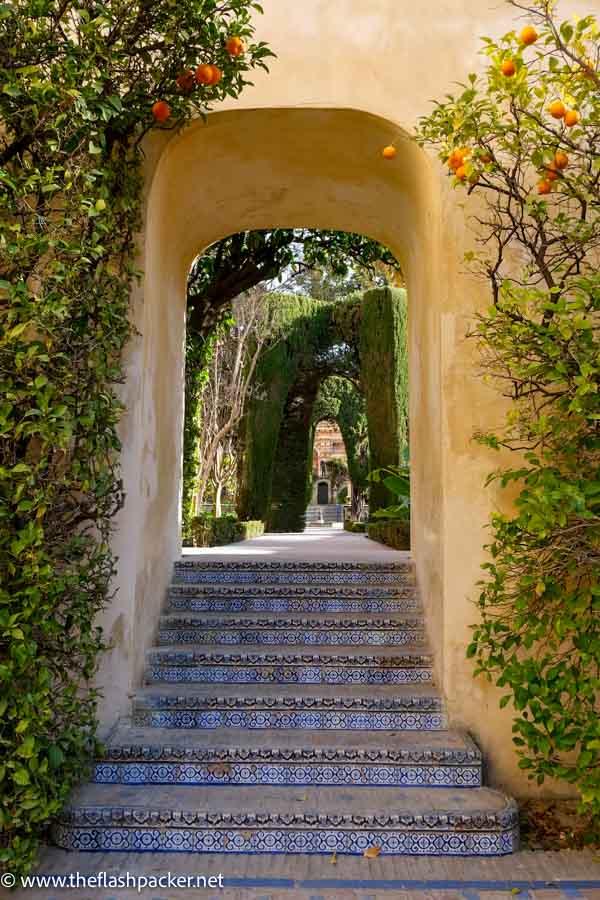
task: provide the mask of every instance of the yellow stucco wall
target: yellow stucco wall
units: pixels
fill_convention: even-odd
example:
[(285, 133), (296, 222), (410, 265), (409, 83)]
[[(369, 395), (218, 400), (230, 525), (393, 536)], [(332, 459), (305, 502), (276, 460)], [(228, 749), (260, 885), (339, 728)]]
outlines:
[[(490, 302), (487, 285), (465, 274), (462, 257), (472, 240), (461, 194), (453, 192), (440, 165), (406, 138), (420, 114), (478, 65), (478, 34), (499, 34), (511, 26), (511, 9), (495, 0), (423, 0), (412, 4), (383, 0), (264, 0), (265, 15), (258, 20), (259, 34), (278, 54), (269, 76), (259, 73), (242, 97), (177, 135), (154, 135), (147, 145), (147, 206), (144, 232), (140, 239), (144, 282), (135, 293), (132, 315), (140, 334), (132, 342), (127, 356), (124, 398), (129, 410), (122, 426), (124, 479), (128, 497), (114, 542), (120, 558), (118, 595), (103, 619), (116, 644), (98, 676), (106, 695), (101, 714), (106, 725), (128, 710), (128, 690), (139, 682), (178, 545), (181, 450), (183, 349), (186, 275), (193, 257), (212, 242), (240, 229), (303, 226), (360, 231), (385, 243), (398, 254), (405, 272), (410, 306), (411, 457), (413, 464), (413, 548), (440, 679), (453, 721), (472, 730), (486, 754), (493, 782), (522, 794), (530, 789), (517, 768), (510, 738), (510, 712), (497, 710), (498, 691), (474, 679), (465, 655), (489, 511), (499, 500), (482, 486), (485, 475), (499, 460), (470, 440), (475, 428), (498, 420), (497, 396), (478, 378), (473, 346), (464, 339), (470, 316)], [(397, 138), (399, 153), (393, 163), (381, 160), (380, 147)], [(598, 7), (600, 0), (585, 0), (585, 11)]]

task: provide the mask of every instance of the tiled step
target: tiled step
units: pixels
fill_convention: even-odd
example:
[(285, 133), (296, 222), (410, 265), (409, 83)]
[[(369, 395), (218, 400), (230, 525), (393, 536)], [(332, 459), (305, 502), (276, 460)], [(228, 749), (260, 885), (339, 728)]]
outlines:
[(133, 714), (136, 725), (169, 728), (202, 729), (231, 728), (294, 730), (310, 729), (327, 731), (370, 730), (379, 732), (387, 730), (431, 730), (445, 728), (446, 720), (441, 699), (432, 686), (415, 684), (394, 686), (378, 685), (376, 691), (369, 685), (357, 685), (350, 688), (334, 685), (273, 685), (231, 684), (220, 689), (219, 695), (215, 695), (215, 686), (211, 684), (158, 684), (138, 690), (133, 701)]
[(348, 614), (383, 613), (415, 613), (421, 610), (414, 586), (374, 586), (355, 587), (304, 586), (240, 585), (201, 585), (174, 585), (169, 589), (166, 612), (190, 611), (225, 612), (260, 612), (305, 613), (336, 612)]
[(288, 585), (310, 584), (337, 585), (373, 585), (393, 582), (397, 584), (404, 581), (414, 583), (414, 570), (411, 562), (379, 563), (276, 561), (261, 562), (233, 561), (222, 562), (186, 559), (175, 563), (174, 570), (174, 583), (236, 584), (271, 585), (283, 584)]
[(51, 831), (56, 844), (68, 850), (146, 852), (174, 851), (193, 852), (363, 854), (368, 848), (377, 847), (383, 855), (417, 854), (422, 855), (491, 856), (512, 853), (518, 846), (517, 812), (515, 803), (501, 793), (483, 787), (467, 790), (432, 788), (301, 787), (269, 786), (244, 787), (236, 786), (183, 787), (173, 786), (133, 786), (90, 784), (79, 788)]
[(224, 785), (340, 785), (404, 787), (459, 787), (472, 788), (481, 786), (481, 754), (467, 736), (457, 732), (409, 733), (388, 732), (384, 735), (364, 732), (354, 734), (305, 730), (299, 734), (289, 731), (226, 729), (196, 732), (122, 727), (111, 738), (101, 758), (95, 765), (93, 780), (99, 783), (123, 784)]
[(383, 684), (432, 683), (432, 657), (418, 648), (403, 647), (399, 649), (382, 647), (371, 653), (365, 653), (364, 648), (346, 647), (320, 647), (318, 653), (303, 652), (291, 652), (289, 648), (274, 646), (267, 651), (259, 646), (248, 646), (241, 652), (226, 651), (217, 646), (201, 645), (184, 649), (171, 646), (155, 648), (147, 652), (146, 682), (276, 683), (335, 684)]
[(158, 637), (159, 644), (178, 644), (201, 643), (236, 645), (364, 645), (388, 645), (423, 644), (425, 639), (423, 618), (412, 618), (376, 616), (348, 618), (342, 614), (323, 614), (310, 617), (303, 616), (265, 615), (260, 616), (243, 614), (236, 615), (180, 613), (161, 616)]

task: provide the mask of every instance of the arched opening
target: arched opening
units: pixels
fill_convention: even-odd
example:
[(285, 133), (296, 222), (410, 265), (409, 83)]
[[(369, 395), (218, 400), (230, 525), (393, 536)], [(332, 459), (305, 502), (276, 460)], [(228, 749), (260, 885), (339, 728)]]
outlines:
[[(129, 373), (125, 399), (128, 413), (123, 426), (123, 474), (129, 496), (114, 544), (121, 559), (118, 601), (107, 611), (105, 624), (115, 646), (103, 669), (118, 677), (104, 678), (107, 716), (113, 719), (115, 707), (125, 709), (125, 687), (139, 680), (173, 562), (180, 550), (179, 538), (186, 280), (192, 260), (210, 244), (236, 231), (280, 227), (306, 227), (361, 232), (388, 246), (401, 262), (411, 303), (409, 322), (411, 401), (411, 440), (416, 464), (413, 474), (413, 518), (414, 550), (426, 607), (432, 608), (432, 644), (440, 647), (443, 619), (440, 606), (442, 571), (441, 546), (442, 513), (441, 414), (439, 398), (439, 295), (436, 281), (438, 253), (438, 200), (435, 177), (424, 154), (393, 122), (362, 111), (343, 109), (253, 109), (217, 113), (191, 126), (148, 157), (149, 190), (141, 266), (144, 272), (135, 310), (140, 336), (129, 348)], [(401, 167), (382, 166), (379, 149), (395, 139), (405, 162)]]
[(330, 500), (329, 489), (329, 483), (326, 481), (320, 481), (317, 486), (317, 505), (325, 505), (329, 504)]

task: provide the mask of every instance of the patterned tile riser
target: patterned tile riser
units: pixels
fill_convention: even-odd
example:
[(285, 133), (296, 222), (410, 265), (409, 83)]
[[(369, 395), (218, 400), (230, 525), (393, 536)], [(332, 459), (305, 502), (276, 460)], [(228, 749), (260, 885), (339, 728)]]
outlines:
[(172, 584), (209, 584), (213, 585), (224, 584), (273, 585), (307, 585), (317, 587), (325, 585), (352, 585), (356, 586), (383, 585), (414, 585), (413, 578), (409, 575), (403, 574), (396, 576), (385, 573), (374, 573), (364, 574), (352, 573), (344, 574), (334, 573), (330, 574), (306, 573), (241, 573), (231, 572), (213, 573), (177, 572), (172, 580)]
[(406, 684), (410, 683), (433, 684), (433, 676), (430, 668), (385, 669), (363, 667), (359, 668), (345, 667), (341, 668), (303, 667), (297, 666), (292, 669), (270, 665), (255, 668), (226, 666), (206, 666), (201, 667), (187, 666), (156, 667), (148, 669), (146, 675), (146, 683), (168, 683), (293, 684)]
[(372, 730), (382, 731), (397, 730), (440, 730), (445, 728), (447, 723), (444, 714), (437, 712), (414, 713), (408, 712), (352, 712), (340, 711), (302, 712), (246, 710), (237, 711), (221, 710), (200, 711), (196, 710), (167, 710), (155, 712), (136, 710), (133, 719), (135, 726), (163, 728), (215, 729), (224, 727), (258, 729)]
[(195, 612), (293, 612), (344, 613), (407, 613), (418, 610), (418, 601), (412, 598), (353, 599), (340, 597), (268, 597), (220, 597), (185, 595), (170, 595), (166, 612), (190, 611)]
[(498, 831), (436, 833), (429, 831), (348, 830), (266, 829), (256, 830), (245, 828), (241, 831), (217, 829), (84, 827), (58, 825), (53, 828), (54, 842), (65, 849), (84, 851), (261, 853), (284, 853), (343, 854), (362, 855), (368, 847), (377, 846), (383, 855), (485, 856), (506, 855), (518, 850), (518, 834), (514, 828)]
[(279, 629), (270, 631), (265, 629), (240, 631), (218, 630), (198, 628), (194, 629), (160, 629), (159, 634), (159, 644), (196, 643), (230, 645), (260, 644), (269, 645), (334, 645), (359, 646), (363, 645), (376, 646), (392, 645), (398, 646), (410, 643), (421, 644), (425, 642), (425, 632), (416, 630), (378, 631), (352, 631), (348, 630), (336, 631), (332, 630), (300, 632)]
[(270, 764), (229, 764), (217, 763), (206, 766), (198, 764), (134, 763), (97, 763), (94, 769), (93, 780), (98, 783), (136, 785), (154, 784), (181, 785), (227, 785), (364, 786), (469, 788), (481, 786), (481, 769), (476, 766), (347, 766), (343, 765), (329, 766), (276, 765)]

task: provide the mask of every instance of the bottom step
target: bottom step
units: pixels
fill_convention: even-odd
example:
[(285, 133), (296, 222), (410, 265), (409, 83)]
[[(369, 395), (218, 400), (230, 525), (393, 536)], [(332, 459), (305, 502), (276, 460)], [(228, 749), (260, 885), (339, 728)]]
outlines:
[(509, 854), (518, 849), (518, 812), (513, 800), (487, 787), (465, 791), (437, 788), (430, 789), (308, 788), (298, 790), (284, 787), (210, 787), (178, 788), (154, 786), (147, 788), (92, 784), (81, 787), (53, 829), (53, 840), (64, 849), (84, 851), (261, 853), (360, 854), (372, 847), (387, 855), (488, 856)]

